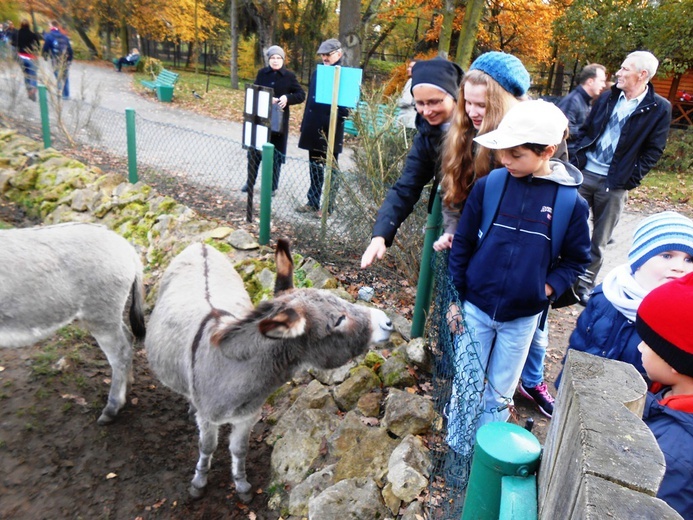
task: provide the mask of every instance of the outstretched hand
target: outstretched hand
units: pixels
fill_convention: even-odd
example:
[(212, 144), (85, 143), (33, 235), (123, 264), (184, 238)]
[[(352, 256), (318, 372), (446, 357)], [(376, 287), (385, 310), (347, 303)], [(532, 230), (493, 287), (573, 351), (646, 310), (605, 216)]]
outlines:
[(383, 258), (387, 248), (386, 247), (384, 237), (373, 237), (369, 245), (363, 255), (361, 261), (361, 268), (363, 269), (368, 267), (377, 259), (379, 260)]
[(439, 238), (433, 245), (433, 249), (438, 252), (446, 250), (451, 248), (454, 235), (449, 233), (443, 233)]

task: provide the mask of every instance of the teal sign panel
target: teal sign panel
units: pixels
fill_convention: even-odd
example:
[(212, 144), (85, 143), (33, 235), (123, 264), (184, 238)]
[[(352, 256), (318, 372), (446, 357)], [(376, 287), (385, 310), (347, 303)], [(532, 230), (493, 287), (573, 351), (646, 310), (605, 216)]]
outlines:
[[(340, 76), (340, 81), (338, 95), (338, 103), (339, 107), (356, 108), (360, 95), (360, 88), (362, 80), (362, 69), (347, 67), (341, 67)], [(317, 65), (316, 102), (332, 105), (332, 95), (336, 66)]]

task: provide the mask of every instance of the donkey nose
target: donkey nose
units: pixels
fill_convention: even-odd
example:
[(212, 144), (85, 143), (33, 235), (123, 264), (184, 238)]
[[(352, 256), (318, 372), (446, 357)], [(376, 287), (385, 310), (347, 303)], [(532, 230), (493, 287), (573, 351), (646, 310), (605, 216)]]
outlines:
[(391, 331), (390, 332), (394, 330), (394, 327), (392, 322), (389, 318), (385, 323), (381, 325), (382, 328), (387, 331)]

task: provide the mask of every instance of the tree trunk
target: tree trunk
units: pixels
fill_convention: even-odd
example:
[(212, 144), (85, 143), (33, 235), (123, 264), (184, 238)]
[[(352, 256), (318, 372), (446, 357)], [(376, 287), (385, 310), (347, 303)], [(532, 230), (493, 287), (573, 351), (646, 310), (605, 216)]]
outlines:
[(239, 42), (238, 25), (238, 11), (237, 0), (231, 0), (230, 5), (230, 15), (231, 37), (231, 49), (230, 76), (231, 86), (234, 90), (239, 88), (238, 67), (238, 46)]
[(441, 29), (441, 33), (439, 38), (438, 55), (445, 58), (449, 57), (452, 37), (453, 25), (455, 14), (455, 4), (454, 0), (444, 0), (443, 13), (442, 12), (443, 19)]
[(101, 56), (100, 54), (93, 42), (92, 42), (79, 22), (74, 23), (75, 28), (77, 32), (89, 50), (92, 58)]
[(478, 30), (478, 26), (484, 11), (485, 4), (485, 0), (468, 0), (462, 25), (455, 61), (465, 70), (469, 67), (476, 40)]
[(129, 41), (127, 24), (127, 20), (123, 17), (121, 20), (120, 27), (121, 51), (121, 56), (127, 56), (129, 53)]
[(359, 0), (341, 0), (340, 5), (339, 28), (339, 39), (342, 44), (344, 53), (343, 60), (343, 65), (351, 67), (357, 67), (361, 64), (363, 27), (361, 23), (361, 17), (360, 10), (361, 4)]

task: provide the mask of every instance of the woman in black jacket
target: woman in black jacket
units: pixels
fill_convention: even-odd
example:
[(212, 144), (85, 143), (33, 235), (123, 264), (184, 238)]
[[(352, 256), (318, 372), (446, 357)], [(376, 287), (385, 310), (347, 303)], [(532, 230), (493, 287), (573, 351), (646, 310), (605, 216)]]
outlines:
[(21, 22), (20, 28), (16, 33), (15, 40), (13, 43), (17, 51), (19, 60), (23, 69), (26, 88), (28, 96), (32, 101), (36, 101), (37, 83), (36, 79), (37, 75), (37, 69), (34, 60), (36, 60), (38, 52), (41, 46), (41, 41), (39, 36), (30, 29), (30, 25), (28, 19)]
[[(295, 74), (284, 67), (285, 59), (285, 52), (281, 47), (274, 45), (269, 48), (266, 53), (269, 65), (259, 70), (254, 84), (274, 89), (272, 103), (280, 107), (283, 111), (282, 132), (272, 132), (269, 141), (275, 146), (272, 190), (273, 194), (278, 187), (281, 166), (284, 162), (287, 148), (290, 110), (288, 106), (299, 104), (305, 101), (306, 96), (305, 92), (298, 82)], [(248, 151), (248, 166), (247, 181), (240, 191), (245, 192), (254, 187), (259, 167), (262, 157), (262, 151), (250, 147)]]

